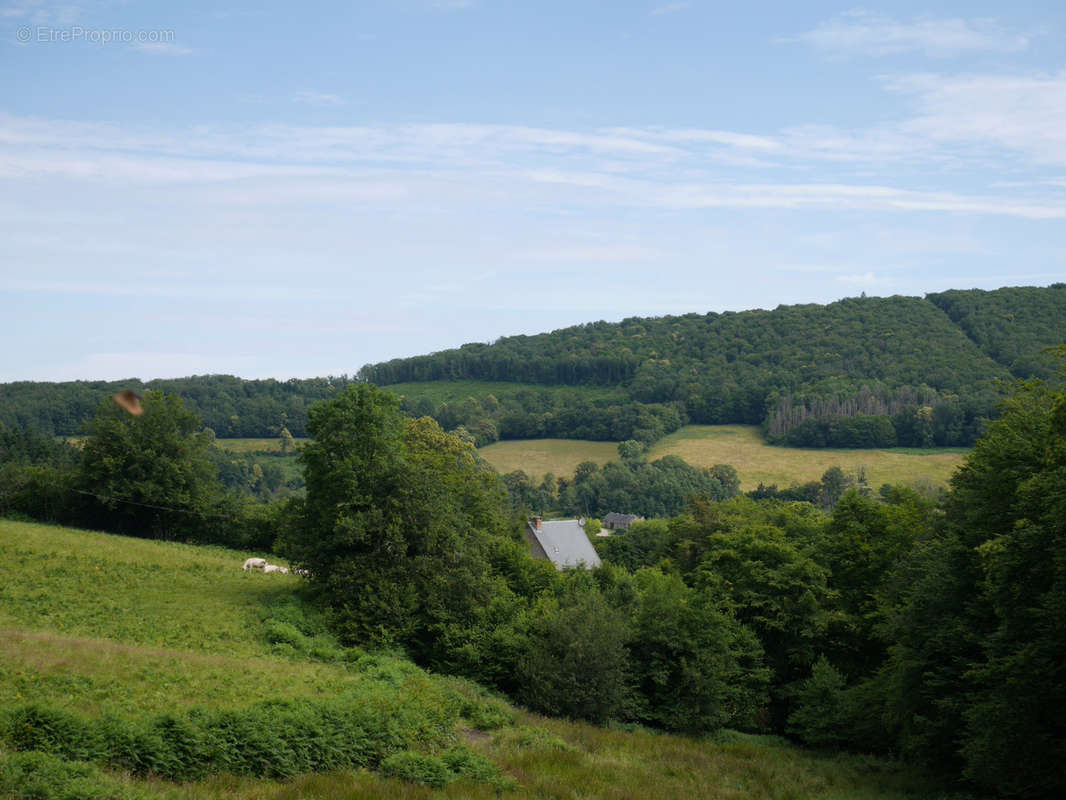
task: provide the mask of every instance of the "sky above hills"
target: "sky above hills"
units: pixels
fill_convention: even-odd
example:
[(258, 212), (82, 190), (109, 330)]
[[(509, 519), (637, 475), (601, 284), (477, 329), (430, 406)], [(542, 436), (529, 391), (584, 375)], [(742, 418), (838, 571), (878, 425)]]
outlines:
[(1066, 9), (1062, 1), (850, 4), (818, 2), (503, 2), (499, 0), (381, 0), (377, 2), (228, 4), (0, 0), (0, 381), (145, 378), (217, 373), (279, 378), (354, 373), (365, 363), (601, 319), (771, 307), (858, 295), (922, 294), (949, 289), (1046, 284), (1066, 280)]

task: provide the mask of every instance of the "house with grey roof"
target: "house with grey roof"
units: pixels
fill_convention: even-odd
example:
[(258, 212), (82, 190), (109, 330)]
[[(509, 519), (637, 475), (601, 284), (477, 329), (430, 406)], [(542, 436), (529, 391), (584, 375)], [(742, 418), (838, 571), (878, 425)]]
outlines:
[(610, 512), (602, 519), (603, 527), (609, 530), (618, 530), (627, 531), (634, 522), (640, 522), (644, 521), (644, 517), (628, 514), (623, 514), (614, 512)]
[(534, 557), (548, 559), (560, 570), (582, 566), (586, 569), (591, 569), (601, 566), (601, 560), (589, 540), (584, 530), (583, 520), (566, 520), (544, 521), (535, 516), (527, 522), (525, 534)]

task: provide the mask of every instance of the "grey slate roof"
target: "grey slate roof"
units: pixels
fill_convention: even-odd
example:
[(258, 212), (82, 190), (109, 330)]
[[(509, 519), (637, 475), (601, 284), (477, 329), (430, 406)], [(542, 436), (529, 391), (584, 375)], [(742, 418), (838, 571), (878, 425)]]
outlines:
[(588, 539), (583, 527), (579, 525), (577, 520), (543, 521), (539, 531), (533, 522), (527, 523), (530, 532), (540, 544), (550, 560), (560, 569), (578, 566), (582, 564), (588, 569), (601, 566), (601, 560)]

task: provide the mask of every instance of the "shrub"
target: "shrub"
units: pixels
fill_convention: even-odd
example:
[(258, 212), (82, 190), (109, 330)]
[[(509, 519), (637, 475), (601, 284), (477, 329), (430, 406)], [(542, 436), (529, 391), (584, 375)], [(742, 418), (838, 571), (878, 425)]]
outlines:
[(407, 680), (400, 693), (385, 685), (362, 687), (360, 693), (326, 699), (275, 701), (240, 709), (216, 710), (196, 709), (178, 714), (166, 714), (143, 720), (107, 716), (100, 719), (86, 719), (69, 712), (32, 705), (15, 706), (0, 718), (0, 736), (6, 746), (18, 751), (40, 751), (66, 760), (91, 762), (122, 768), (136, 775), (154, 775), (183, 782), (218, 773), (283, 778), (309, 772), (376, 766), (393, 754), (416, 746), (443, 747), (452, 743), (461, 704), (455, 694), (428, 680)]
[(496, 765), (487, 759), (465, 748), (452, 748), (442, 755), (442, 759), (450, 771), (459, 776), (482, 782), (495, 782), (499, 776), (499, 771)]
[(440, 758), (408, 751), (404, 751), (388, 757), (381, 763), (381, 770), (386, 776), (398, 778), (422, 785), (426, 785), (436, 788), (442, 788), (452, 781), (454, 777), (447, 764)]
[(845, 682), (843, 676), (822, 655), (813, 666), (811, 677), (804, 681), (797, 693), (795, 708), (788, 721), (788, 731), (797, 736), (806, 744), (817, 747), (836, 747), (846, 743), (847, 737), (845, 702)]
[(78, 761), (67, 761), (58, 756), (35, 752), (7, 753), (0, 752), (0, 796), (41, 800), (152, 800), (156, 795), (136, 788), (105, 775), (94, 765)]
[(516, 666), (520, 681), (519, 700), (534, 710), (551, 715), (585, 719), (599, 723), (622, 716), (630, 700), (630, 678), (628, 656), (625, 648), (627, 633), (626, 622), (621, 613), (609, 607), (599, 594), (590, 592), (563, 606), (553, 599), (547, 599), (537, 606), (537, 617), (532, 627), (531, 648)]
[(307, 647), (308, 639), (296, 626), (289, 623), (272, 619), (267, 621), (265, 635), (268, 641), (273, 645), (284, 644), (290, 645), (294, 651), (304, 651)]
[(473, 682), (462, 678), (452, 677), (441, 677), (441, 681), (445, 682), (454, 693), (459, 705), (459, 714), (464, 718), (476, 729), (484, 731), (495, 730), (514, 723), (514, 711), (507, 702), (492, 696), (484, 688)]

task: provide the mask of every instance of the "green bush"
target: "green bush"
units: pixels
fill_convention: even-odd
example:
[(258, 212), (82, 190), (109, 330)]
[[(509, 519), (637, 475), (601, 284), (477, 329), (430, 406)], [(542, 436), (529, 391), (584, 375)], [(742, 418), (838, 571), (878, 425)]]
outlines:
[(463, 714), (476, 729), (486, 731), (499, 729), (513, 723), (514, 713), (508, 705), (501, 701), (489, 698), (485, 698), (464, 708)]
[(442, 755), (442, 760), (450, 771), (456, 775), (476, 781), (490, 783), (497, 782), (500, 778), (499, 770), (494, 763), (468, 749), (460, 747), (451, 749)]
[(381, 763), (381, 770), (386, 776), (398, 778), (422, 785), (426, 785), (436, 788), (442, 788), (452, 781), (455, 777), (443, 759), (437, 757), (408, 751), (392, 754)]
[[(155, 775), (177, 781), (197, 780), (216, 773), (282, 778), (304, 773), (358, 767), (374, 767), (393, 754), (416, 746), (443, 747), (452, 742), (461, 704), (454, 693), (428, 681), (409, 680), (400, 693), (387, 686), (363, 687), (360, 693), (324, 700), (272, 701), (241, 709), (216, 710), (199, 709), (138, 720), (109, 716), (93, 719), (37, 705), (19, 705), (0, 717), (0, 736), (7, 747), (19, 751), (40, 751), (66, 760), (92, 762), (124, 769), (135, 775)], [(390, 678), (401, 672), (393, 662)]]
[(459, 714), (476, 729), (484, 731), (495, 730), (513, 724), (515, 714), (510, 705), (504, 700), (493, 696), (481, 686), (469, 680), (456, 677), (443, 677), (439, 679), (448, 685), (455, 695), (459, 704)]
[(788, 720), (788, 732), (797, 736), (806, 744), (816, 747), (838, 747), (847, 743), (848, 729), (846, 725), (845, 684), (843, 676), (822, 655), (813, 666), (811, 676), (803, 682), (796, 696), (795, 709)]
[(308, 639), (296, 626), (290, 623), (272, 619), (267, 621), (265, 635), (268, 641), (273, 645), (288, 644), (296, 651), (302, 652), (307, 649)]
[(0, 796), (38, 800), (152, 800), (156, 795), (120, 782), (104, 774), (94, 765), (78, 761), (67, 761), (58, 756), (35, 752), (7, 753), (0, 751)]

